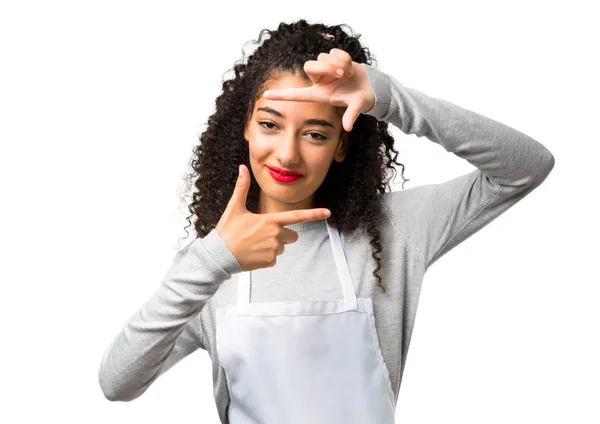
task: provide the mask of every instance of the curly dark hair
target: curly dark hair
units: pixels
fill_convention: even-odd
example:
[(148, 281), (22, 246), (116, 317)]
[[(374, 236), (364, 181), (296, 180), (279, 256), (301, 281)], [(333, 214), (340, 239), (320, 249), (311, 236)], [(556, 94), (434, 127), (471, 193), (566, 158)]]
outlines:
[[(329, 26), (319, 23), (311, 24), (302, 19), (292, 23), (280, 23), (276, 31), (262, 29), (257, 40), (251, 40), (259, 46), (247, 58), (243, 49), (243, 58), (233, 66), (234, 78), (222, 81), (223, 92), (216, 99), (216, 112), (209, 117), (206, 130), (199, 137), (200, 143), (193, 148), (193, 156), (190, 162), (192, 171), (185, 176), (188, 192), (193, 184), (196, 190), (189, 205), (186, 230), (191, 224), (190, 218), (196, 216), (195, 229), (198, 237), (203, 237), (216, 227), (232, 195), (238, 176), (238, 164), (245, 164), (250, 171), (251, 183), (247, 198), (247, 209), (254, 213), (258, 212), (260, 188), (251, 171), (248, 144), (244, 138), (245, 124), (270, 77), (278, 73), (297, 74), (310, 81), (303, 68), (306, 61), (316, 60), (319, 54), (338, 47), (348, 53), (355, 62), (371, 65), (374, 59), (367, 47), (363, 47), (359, 41), (361, 34), (356, 35), (347, 24)], [(313, 208), (329, 208), (332, 213), (328, 219), (341, 232), (354, 230), (362, 223), (371, 237), (372, 255), (377, 265), (373, 273), (377, 280), (381, 291), (385, 293), (379, 273), (381, 245), (377, 224), (382, 214), (381, 205), (376, 196), (387, 188), (391, 190), (389, 180), (398, 174), (392, 163), (402, 166), (402, 190), (404, 186), (404, 165), (396, 161), (399, 152), (394, 149), (394, 139), (388, 131), (388, 124), (368, 115), (360, 114), (347, 136), (350, 147), (343, 162), (333, 161), (324, 180), (315, 193)], [(340, 117), (346, 108), (337, 107)], [(349, 28), (350, 33), (344, 32), (343, 27)], [(263, 41), (265, 34), (270, 36)]]

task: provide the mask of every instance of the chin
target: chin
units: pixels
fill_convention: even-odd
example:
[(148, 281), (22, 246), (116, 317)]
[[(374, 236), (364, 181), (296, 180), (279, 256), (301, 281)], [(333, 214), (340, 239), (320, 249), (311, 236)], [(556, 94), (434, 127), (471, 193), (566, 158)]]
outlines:
[(292, 185), (287, 186), (284, 184), (279, 184), (276, 182), (269, 182), (266, 184), (259, 184), (262, 193), (267, 197), (281, 203), (292, 204), (299, 203), (306, 199), (311, 194), (304, 194), (303, 187), (296, 185), (292, 186)]

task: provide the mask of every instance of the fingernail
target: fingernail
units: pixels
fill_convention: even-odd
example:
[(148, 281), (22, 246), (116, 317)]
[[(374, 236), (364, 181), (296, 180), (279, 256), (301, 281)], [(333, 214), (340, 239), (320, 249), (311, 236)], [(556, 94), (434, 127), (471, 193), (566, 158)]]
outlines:
[(343, 70), (341, 69), (337, 69), (336, 73), (340, 76), (344, 75), (343, 74)]
[(242, 166), (240, 163), (239, 167), (238, 172), (239, 170), (239, 174), (237, 175), (241, 176), (242, 174)]
[(331, 214), (332, 213), (328, 210), (324, 212), (324, 216), (326, 217), (329, 217)]

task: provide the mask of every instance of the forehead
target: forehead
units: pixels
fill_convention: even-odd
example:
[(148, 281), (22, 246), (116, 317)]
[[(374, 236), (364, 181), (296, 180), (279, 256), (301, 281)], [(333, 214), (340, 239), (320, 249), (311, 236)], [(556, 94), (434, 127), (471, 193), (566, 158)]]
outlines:
[[(330, 118), (332, 121), (341, 120), (336, 107), (328, 103), (320, 102), (294, 101), (265, 99), (262, 93), (255, 103), (255, 111), (260, 107), (267, 106), (280, 112), (288, 119), (298, 116), (325, 117)], [(269, 89), (303, 88), (313, 86), (312, 82), (301, 77), (297, 74), (285, 74), (269, 79), (265, 83), (263, 92)]]
[(268, 79), (265, 83), (265, 89), (293, 88), (294, 87), (309, 87), (313, 84), (311, 81), (301, 77), (298, 73), (290, 74), (292, 73), (279, 73)]

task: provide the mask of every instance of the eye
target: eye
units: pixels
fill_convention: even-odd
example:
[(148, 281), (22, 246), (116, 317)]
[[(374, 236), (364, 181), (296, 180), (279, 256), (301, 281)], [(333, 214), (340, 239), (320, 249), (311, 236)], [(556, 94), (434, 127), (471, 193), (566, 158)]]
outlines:
[[(271, 130), (277, 127), (274, 123), (267, 121), (258, 121), (259, 125), (266, 129)], [(306, 134), (313, 135), (316, 137), (309, 137), (315, 140), (323, 141), (329, 138), (317, 132), (310, 132)]]
[[(265, 127), (266, 124), (267, 125), (272, 125), (277, 126), (274, 123), (266, 121), (259, 121), (258, 124), (262, 126), (264, 127), (262, 128), (270, 129), (274, 129), (271, 127)], [(263, 125), (264, 123), (265, 125)]]
[(327, 137), (319, 133), (315, 132), (311, 132), (307, 134), (313, 134), (319, 137), (315, 138), (318, 140), (325, 140), (329, 137)]

